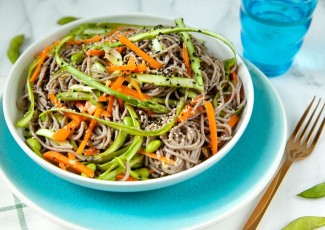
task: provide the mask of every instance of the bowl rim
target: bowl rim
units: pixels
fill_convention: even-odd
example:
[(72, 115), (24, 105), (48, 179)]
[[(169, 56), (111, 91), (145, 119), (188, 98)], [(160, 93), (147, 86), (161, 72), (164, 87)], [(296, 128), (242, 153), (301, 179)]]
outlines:
[[(240, 126), (231, 140), (215, 155), (195, 166), (191, 168), (175, 174), (150, 180), (132, 182), (126, 181), (106, 181), (83, 177), (63, 170), (39, 157), (28, 147), (23, 139), (18, 134), (19, 128), (14, 127), (15, 122), (9, 114), (8, 109), (10, 105), (7, 101), (11, 94), (10, 90), (11, 82), (15, 80), (13, 76), (19, 67), (24, 68), (30, 64), (30, 62), (24, 63), (25, 59), (31, 59), (31, 55), (37, 53), (37, 48), (44, 47), (44, 44), (54, 41), (54, 37), (61, 37), (73, 28), (78, 25), (83, 23), (92, 22), (107, 21), (119, 18), (138, 17), (147, 20), (153, 18), (156, 20), (163, 20), (172, 22), (174, 18), (142, 13), (127, 13), (125, 14), (112, 14), (104, 16), (100, 16), (81, 19), (75, 21), (62, 26), (51, 31), (35, 41), (24, 51), (12, 68), (7, 79), (3, 94), (3, 110), (6, 123), (11, 134), (22, 150), (36, 163), (48, 171), (70, 182), (93, 189), (97, 189), (105, 191), (126, 192), (146, 191), (169, 186), (186, 180), (199, 174), (219, 161), (234, 147), (244, 132), (248, 124), (252, 114), (254, 101), (254, 91), (251, 77), (247, 67), (240, 56), (236, 53), (237, 63), (241, 65), (241, 69), (245, 72), (245, 85), (247, 89), (245, 92), (247, 99), (245, 110), (245, 116), (242, 117)], [(18, 79), (26, 79), (19, 75)], [(24, 69), (18, 72), (25, 73)], [(188, 26), (195, 27), (189, 23)]]

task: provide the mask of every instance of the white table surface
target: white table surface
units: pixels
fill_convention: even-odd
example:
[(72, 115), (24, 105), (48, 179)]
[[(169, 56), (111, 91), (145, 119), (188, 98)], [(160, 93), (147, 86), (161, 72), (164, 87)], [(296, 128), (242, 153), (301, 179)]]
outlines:
[[(203, 0), (199, 1), (193, 0), (123, 0), (117, 1), (107, 0), (0, 0), (0, 30), (0, 94), (3, 92), (5, 78), (12, 66), (6, 55), (6, 49), (11, 38), (17, 34), (24, 33), (27, 38), (24, 49), (37, 39), (59, 26), (56, 22), (60, 17), (70, 15), (80, 17), (87, 17), (102, 16), (114, 13), (142, 12), (173, 17), (183, 17), (186, 22), (221, 33), (227, 37), (233, 42), (239, 53), (241, 52), (239, 12), (240, 0)], [(270, 78), (271, 82), (275, 87), (279, 94), (285, 107), (289, 133), (291, 133), (305, 107), (314, 95), (325, 98), (325, 0), (319, 0), (310, 29), (306, 37), (302, 48), (298, 54), (292, 67), (286, 74), (275, 78)], [(325, 181), (325, 135), (323, 134), (313, 154), (305, 160), (295, 163), (288, 173), (274, 198), (258, 229), (280, 229), (297, 217), (309, 215), (325, 216), (325, 198), (316, 200), (309, 200), (298, 198), (296, 194), (314, 185)], [(260, 197), (260, 195), (251, 202), (236, 212), (208, 229), (223, 229), (232, 230), (241, 229)], [(22, 211), (26, 212), (25, 219), (26, 225), (24, 229), (52, 229), (58, 230), (64, 228), (47, 219), (32, 209), (23, 205)], [(0, 216), (0, 229), (23, 229), (16, 218), (12, 218), (8, 215), (7, 219)], [(13, 195), (4, 182), (0, 178), (0, 204), (6, 199), (13, 199)]]

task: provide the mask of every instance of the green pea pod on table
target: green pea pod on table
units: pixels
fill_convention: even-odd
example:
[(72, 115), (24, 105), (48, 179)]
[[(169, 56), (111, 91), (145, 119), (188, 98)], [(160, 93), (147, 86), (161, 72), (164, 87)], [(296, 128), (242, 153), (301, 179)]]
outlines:
[(67, 16), (60, 18), (57, 22), (57, 24), (62, 25), (64, 25), (71, 22), (79, 19), (79, 18), (71, 16)]
[(325, 226), (325, 217), (311, 216), (305, 216), (296, 219), (283, 228), (282, 230), (312, 230), (320, 227)]
[(9, 47), (7, 51), (7, 55), (12, 64), (14, 64), (18, 58), (20, 54), (20, 48), (23, 43), (25, 39), (25, 37), (23, 33), (12, 38), (12, 40), (10, 42)]
[(313, 199), (325, 197), (325, 182), (314, 186), (302, 192), (297, 195), (298, 196), (305, 198), (309, 198)]

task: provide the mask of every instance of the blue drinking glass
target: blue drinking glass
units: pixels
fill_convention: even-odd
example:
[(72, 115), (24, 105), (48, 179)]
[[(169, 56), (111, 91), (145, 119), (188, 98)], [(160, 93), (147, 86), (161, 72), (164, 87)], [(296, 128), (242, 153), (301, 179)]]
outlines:
[(269, 77), (281, 75), (289, 69), (293, 62), (295, 56), (302, 45), (304, 37), (310, 25), (312, 19), (312, 15), (318, 0), (242, 0), (240, 12), (241, 24), (241, 38), (243, 49), (243, 53), (244, 57), (252, 62), (259, 68)]

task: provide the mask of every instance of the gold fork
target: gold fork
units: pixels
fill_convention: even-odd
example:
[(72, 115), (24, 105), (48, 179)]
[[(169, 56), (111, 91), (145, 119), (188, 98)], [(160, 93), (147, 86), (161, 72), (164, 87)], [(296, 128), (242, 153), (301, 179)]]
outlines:
[(321, 99), (319, 99), (317, 104), (311, 113), (307, 122), (307, 117), (312, 109), (315, 100), (315, 96), (308, 106), (305, 111), (288, 141), (286, 147), (285, 151), (287, 155), (284, 162), (270, 184), (265, 193), (261, 199), (243, 228), (243, 230), (255, 230), (257, 227), (270, 203), (280, 184), (287, 172), (290, 167), (296, 160), (300, 160), (304, 159), (310, 155), (315, 147), (318, 140), (325, 125), (325, 116), (323, 119), (321, 124), (318, 129), (316, 134), (315, 134), (318, 121), (322, 115), (325, 106), (325, 102), (322, 107), (318, 113), (318, 116), (316, 115)]

